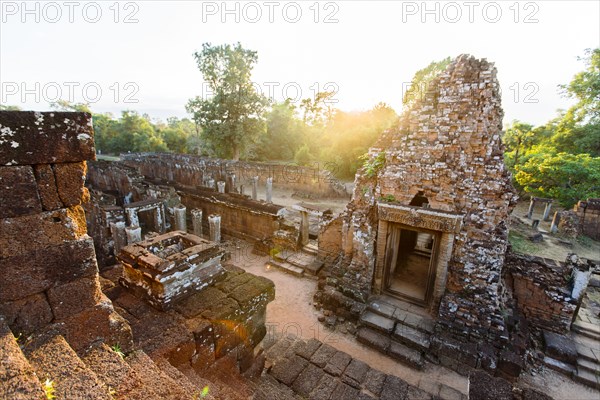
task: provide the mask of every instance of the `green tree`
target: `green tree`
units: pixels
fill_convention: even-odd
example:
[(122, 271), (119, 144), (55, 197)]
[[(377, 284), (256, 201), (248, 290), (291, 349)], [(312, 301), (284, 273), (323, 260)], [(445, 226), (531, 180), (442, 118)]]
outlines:
[(0, 104), (0, 111), (21, 111), (21, 109), (19, 106), (11, 105), (6, 105)]
[(440, 61), (433, 61), (426, 67), (417, 71), (412, 79), (408, 88), (404, 93), (403, 98), (403, 104), (405, 107), (409, 107), (416, 101), (420, 100), (424, 95), (430, 82), (441, 72), (445, 70), (452, 60), (450, 56)]
[(299, 148), (295, 155), (295, 162), (299, 165), (303, 166), (307, 166), (313, 159), (313, 155), (310, 152), (309, 146), (305, 144)]
[(92, 113), (90, 108), (89, 103), (71, 103), (67, 100), (59, 99), (58, 101), (50, 103), (50, 107), (55, 110), (60, 111), (68, 111), (83, 112)]
[(255, 158), (262, 160), (277, 160), (288, 161), (293, 160), (295, 155), (303, 140), (303, 129), (302, 122), (296, 115), (296, 107), (287, 99), (286, 101), (273, 104), (266, 116), (266, 130), (264, 134), (260, 136), (255, 151)]
[(202, 136), (218, 156), (238, 160), (246, 148), (253, 143), (265, 127), (263, 114), (268, 101), (262, 94), (257, 92), (251, 81), (251, 73), (254, 65), (257, 61), (257, 52), (242, 48), (240, 42), (232, 46), (228, 44), (219, 46), (213, 46), (209, 43), (204, 43), (201, 51), (194, 54), (199, 69), (202, 74), (207, 86), (211, 91), (213, 96), (209, 98), (199, 96), (189, 101), (186, 107), (202, 130)]
[(517, 167), (516, 180), (527, 192), (535, 195), (557, 199), (565, 207), (572, 207), (578, 200), (593, 197), (600, 197), (600, 157), (592, 157), (587, 154), (552, 153), (537, 152), (531, 156), (525, 164)]
[(586, 69), (576, 74), (569, 84), (560, 86), (565, 96), (577, 100), (577, 103), (564, 113), (560, 122), (557, 126), (556, 134), (553, 138), (553, 142), (559, 150), (579, 154), (585, 153), (600, 157), (600, 48), (592, 50), (587, 48), (584, 57), (579, 59), (584, 61)]

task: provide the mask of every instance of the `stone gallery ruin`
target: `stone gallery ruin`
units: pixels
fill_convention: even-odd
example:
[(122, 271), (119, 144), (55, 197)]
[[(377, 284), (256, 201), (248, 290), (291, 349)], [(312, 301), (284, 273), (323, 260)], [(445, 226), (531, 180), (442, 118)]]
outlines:
[[(10, 399), (44, 399), (50, 392), (60, 399), (551, 399), (554, 394), (527, 378), (534, 371), (546, 371), (595, 395), (600, 389), (600, 329), (585, 297), (598, 287), (598, 262), (570, 254), (565, 262), (513, 253), (508, 238), (510, 215), (518, 199), (503, 159), (501, 94), (494, 64), (462, 54), (430, 82), (425, 92), (403, 113), (395, 127), (382, 133), (356, 177), (352, 193), (327, 171), (309, 167), (211, 159), (198, 156), (170, 154), (123, 154), (118, 161), (95, 160), (93, 121), (88, 113), (0, 111), (0, 397)], [(275, 332), (269, 328), (275, 306), (294, 293), (278, 289), (274, 273), (307, 292), (312, 304), (307, 316), (319, 321), (331, 341), (302, 332)], [(572, 213), (584, 232), (593, 232), (598, 223), (598, 199), (583, 199)], [(294, 194), (278, 205), (280, 189)], [(329, 203), (346, 204), (336, 213)], [(454, 387), (440, 376), (455, 377)]]

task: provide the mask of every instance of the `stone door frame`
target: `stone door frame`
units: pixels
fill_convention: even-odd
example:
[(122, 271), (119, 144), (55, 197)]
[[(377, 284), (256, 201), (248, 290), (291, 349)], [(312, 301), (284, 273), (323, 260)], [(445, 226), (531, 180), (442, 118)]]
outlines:
[(435, 209), (401, 205), (385, 202), (378, 202), (378, 215), (379, 219), (376, 245), (377, 255), (372, 287), (373, 293), (382, 294), (385, 289), (385, 267), (387, 239), (391, 223), (399, 224), (409, 229), (419, 230), (431, 233), (436, 236), (436, 243), (432, 253), (432, 257), (434, 281), (426, 299), (428, 311), (435, 314), (445, 290), (448, 272), (448, 265), (452, 255), (455, 235), (459, 232), (462, 226), (463, 215)]

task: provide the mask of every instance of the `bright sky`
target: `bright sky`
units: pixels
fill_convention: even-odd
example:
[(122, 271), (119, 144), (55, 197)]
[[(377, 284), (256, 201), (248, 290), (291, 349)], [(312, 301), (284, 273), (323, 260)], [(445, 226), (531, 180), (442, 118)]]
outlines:
[(220, 1), (80, 1), (30, 2), (0, 0), (0, 103), (19, 106), (25, 109), (46, 110), (49, 102), (59, 97), (77, 102), (91, 101), (92, 111), (119, 114), (121, 110), (132, 109), (163, 119), (169, 116), (186, 117), (185, 106), (189, 98), (204, 94), (202, 80), (192, 55), (205, 42), (216, 44), (241, 42), (245, 48), (256, 50), (259, 58), (252, 78), (263, 92), (277, 100), (312, 97), (319, 90), (336, 90), (337, 107), (347, 111), (368, 109), (383, 100), (400, 112), (403, 89), (417, 70), (435, 60), (466, 53), (495, 62), (502, 89), (506, 123), (516, 118), (539, 125), (554, 117), (557, 109), (568, 107), (571, 103), (559, 95), (556, 85), (567, 82), (585, 66), (577, 59), (587, 48), (600, 47), (600, 1), (296, 1), (258, 1), (254, 2)]

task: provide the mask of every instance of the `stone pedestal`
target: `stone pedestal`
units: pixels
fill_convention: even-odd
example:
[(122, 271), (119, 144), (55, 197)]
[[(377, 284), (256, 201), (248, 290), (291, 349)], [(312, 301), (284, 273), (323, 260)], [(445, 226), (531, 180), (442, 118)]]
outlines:
[(217, 243), (220, 243), (221, 239), (221, 216), (216, 214), (211, 214), (213, 215), (208, 216), (209, 230), (209, 240)]
[(199, 237), (202, 237), (203, 230), (202, 221), (203, 213), (201, 209), (194, 209), (191, 211), (193, 227), (193, 234)]
[(266, 202), (268, 203), (272, 203), (272, 183), (273, 179), (274, 178), (270, 177), (266, 179)]
[(258, 176), (254, 176), (256, 177), (252, 177), (252, 200), (257, 200), (258, 179)]
[(126, 227), (124, 222), (118, 222), (114, 223), (110, 223), (110, 228), (113, 241), (114, 245), (114, 253), (116, 256), (121, 249), (122, 248), (127, 245), (127, 240)]
[(550, 230), (552, 234), (553, 233), (557, 233), (558, 231), (558, 225), (560, 221), (560, 214), (557, 210), (554, 214), (552, 221)]
[(532, 218), (535, 202), (534, 198), (533, 200), (532, 198), (530, 201), (529, 210), (528, 208), (527, 218), (530, 219)]
[(141, 227), (137, 226), (130, 226), (132, 227), (128, 227), (124, 230), (126, 231), (127, 243), (129, 245), (139, 242), (142, 240), (142, 235)]
[(186, 208), (186, 207), (180, 204), (180, 205), (174, 207), (174, 218), (175, 230), (177, 230), (187, 232)]
[(549, 219), (550, 212), (552, 204), (551, 202), (547, 202), (545, 205), (544, 211), (543, 214), (543, 219), (544, 221), (548, 221)]

